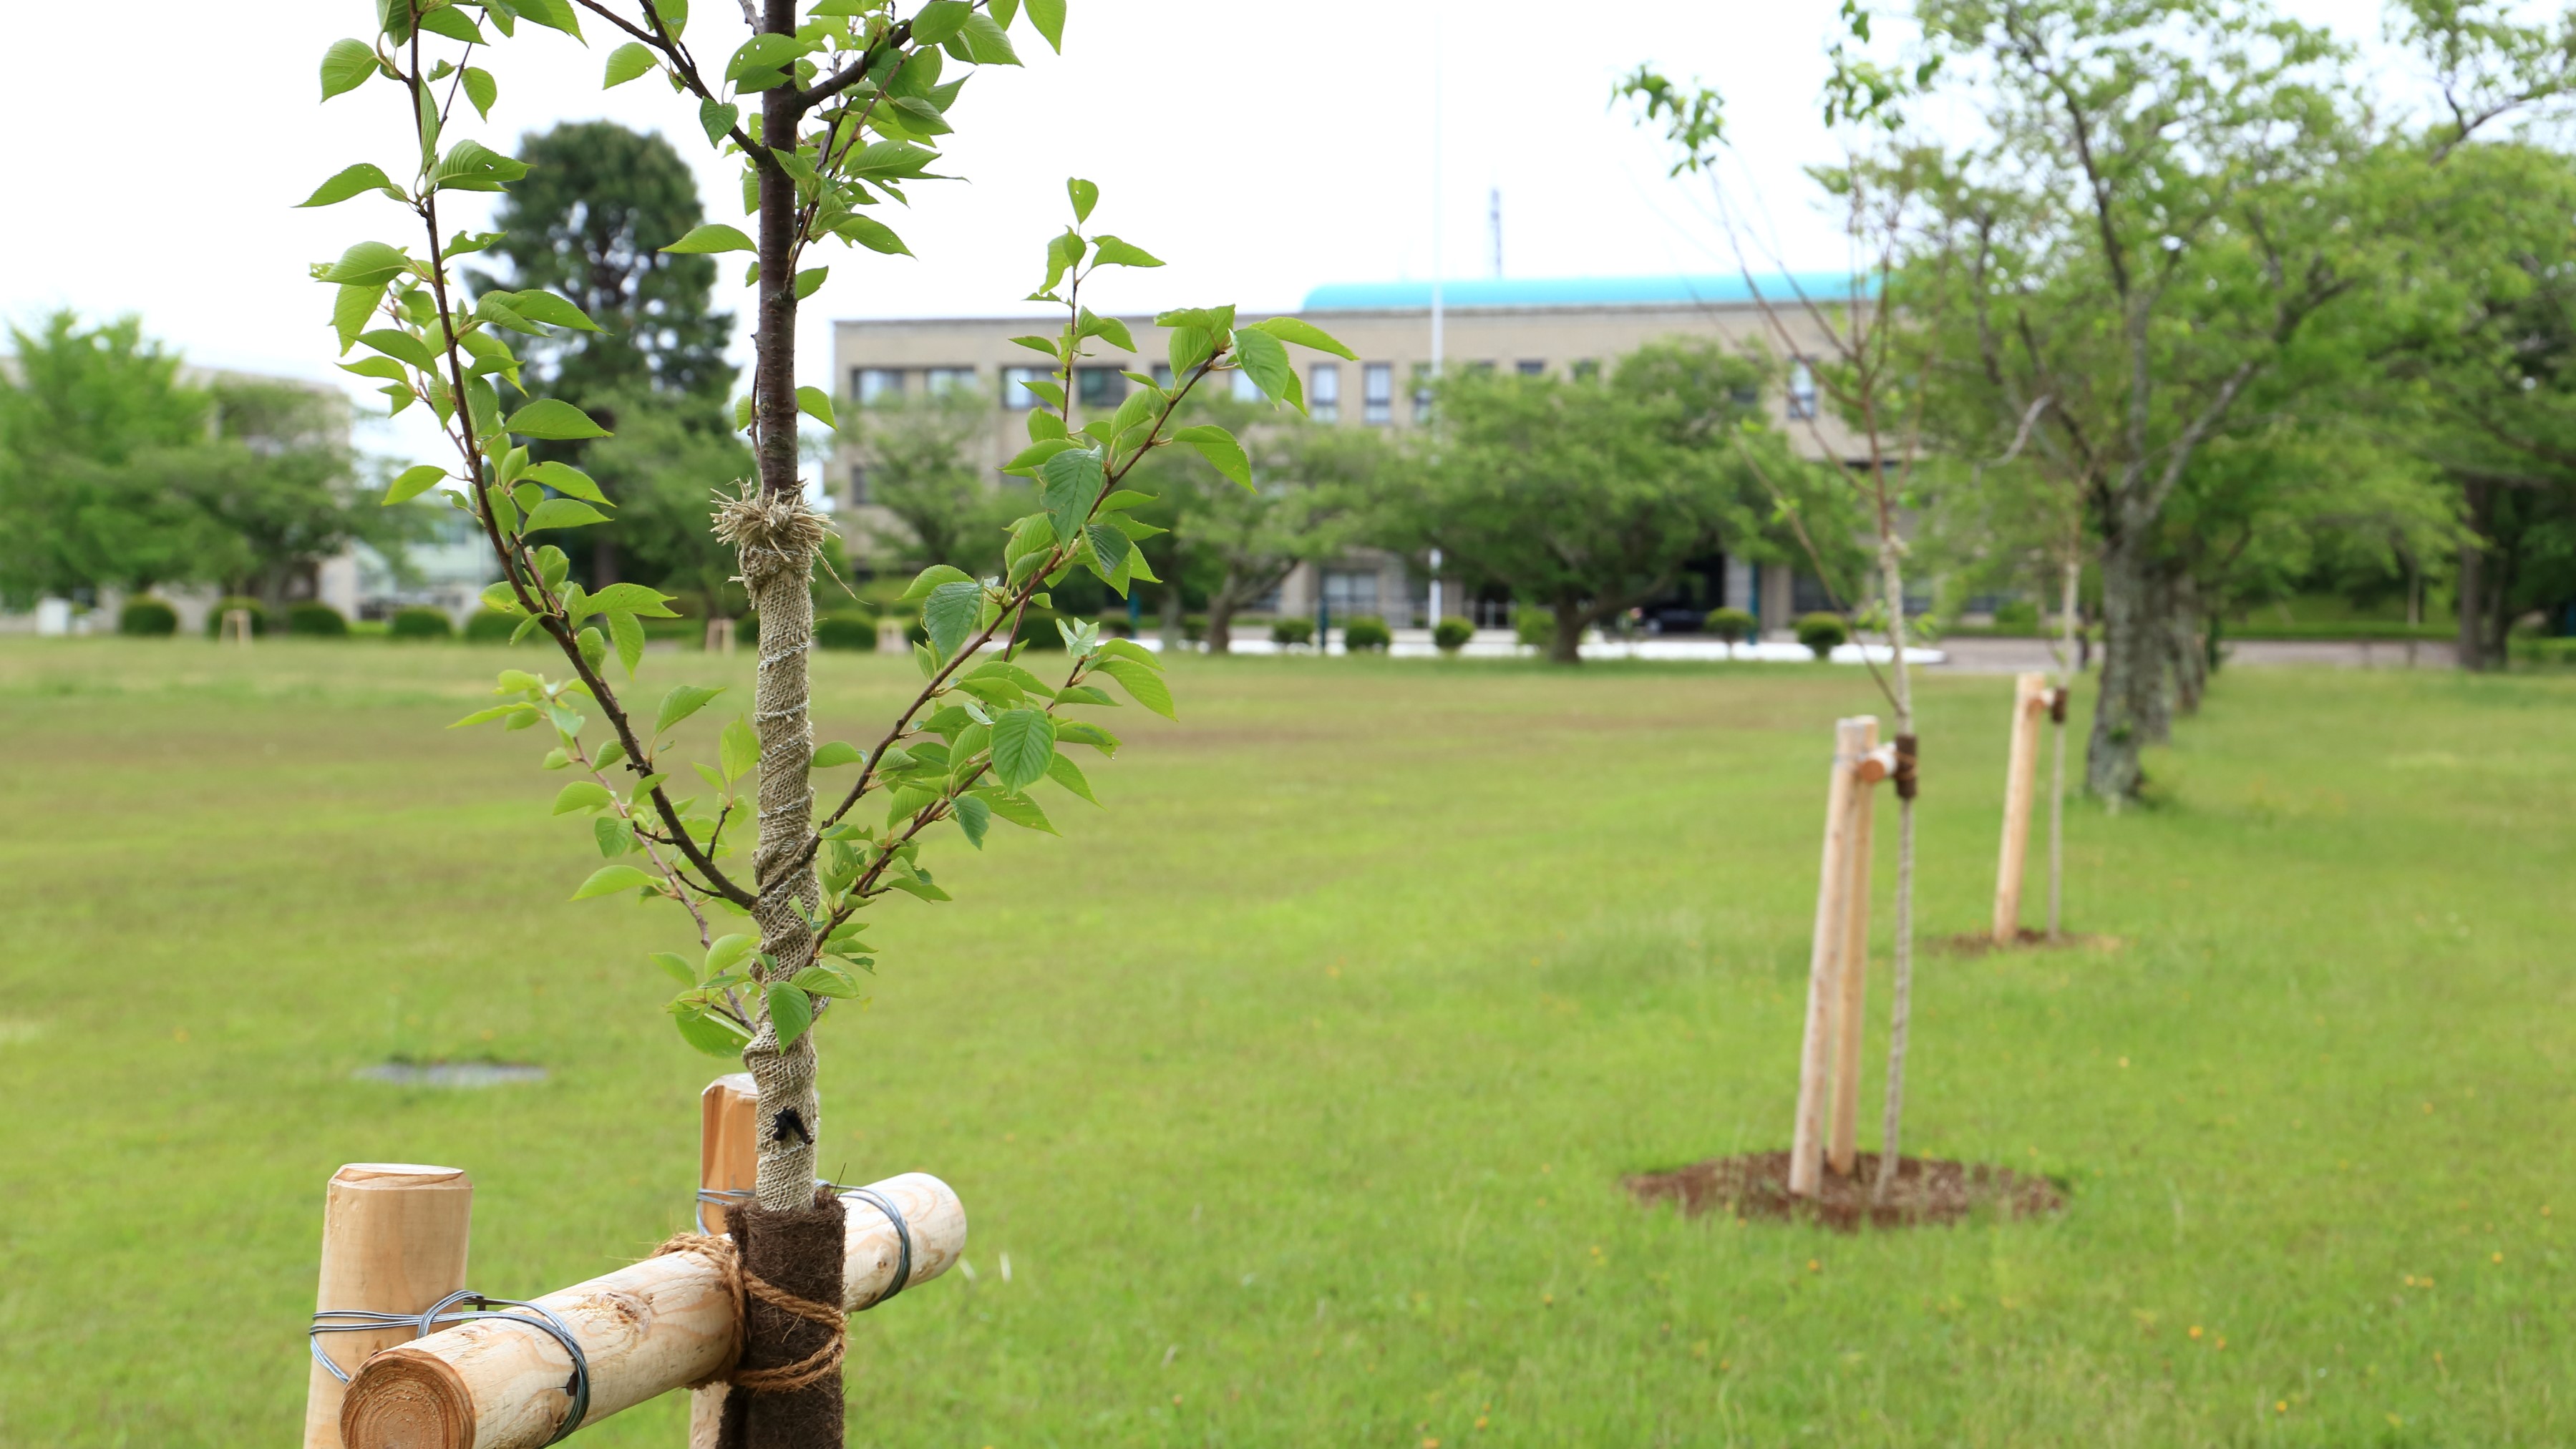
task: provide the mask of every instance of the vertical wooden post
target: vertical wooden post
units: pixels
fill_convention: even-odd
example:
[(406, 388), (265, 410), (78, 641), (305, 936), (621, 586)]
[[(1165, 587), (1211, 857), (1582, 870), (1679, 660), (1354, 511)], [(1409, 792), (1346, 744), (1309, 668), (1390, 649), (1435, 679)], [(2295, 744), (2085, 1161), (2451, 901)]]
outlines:
[(2004, 812), (1992, 930), (1994, 942), (2008, 946), (2016, 941), (2034, 787), (2040, 716), (2050, 697), (2044, 674), (2024, 673), (2016, 676)]
[(1847, 928), (1843, 904), (1849, 883), (1848, 855), (1849, 801), (1857, 783), (1855, 766), (1868, 747), (1863, 742), (1876, 725), (1872, 717), (1837, 720), (1835, 753), (1830, 773), (1816, 913), (1811, 948), (1810, 977), (1788, 1188), (1794, 1196), (1813, 1196), (1820, 1187), (1831, 1020), (1838, 983), (1836, 970)]
[(1848, 1177), (1855, 1165), (1866, 981), (1872, 829), (1876, 783), (1870, 772), (1861, 771), (1859, 757), (1878, 745), (1878, 720), (1869, 717), (1853, 763), (1849, 796), (1842, 943), (1839, 950), (1833, 1101), (1827, 1159), (1833, 1171)]
[[(381, 1163), (343, 1165), (327, 1183), (316, 1309), (418, 1314), (466, 1286), (472, 1184), (464, 1171), (450, 1167)], [(346, 1386), (316, 1362), (310, 1366), (303, 1449), (341, 1449), (340, 1414)], [(325, 1333), (316, 1340), (324, 1353), (351, 1375), (374, 1351), (412, 1340), (413, 1329), (394, 1327), (374, 1331)]]
[[(757, 1180), (757, 1087), (749, 1072), (718, 1077), (702, 1093), (701, 1192), (751, 1192)], [(716, 1449), (728, 1387), (718, 1384), (692, 1391), (690, 1449)], [(717, 1205), (699, 1200), (698, 1213), (706, 1231), (722, 1234), (725, 1222)]]

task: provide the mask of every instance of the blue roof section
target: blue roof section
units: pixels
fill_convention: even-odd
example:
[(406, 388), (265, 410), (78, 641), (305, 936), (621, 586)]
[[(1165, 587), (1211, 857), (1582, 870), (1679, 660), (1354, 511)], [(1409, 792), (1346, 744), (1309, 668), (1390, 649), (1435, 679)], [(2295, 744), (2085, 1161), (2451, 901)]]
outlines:
[[(1443, 305), (1447, 308), (1502, 308), (1673, 305), (1751, 302), (1754, 293), (1741, 274), (1664, 275), (1538, 279), (1465, 279), (1443, 282)], [(1427, 310), (1432, 296), (1429, 281), (1325, 284), (1311, 289), (1299, 310), (1308, 313), (1383, 310)], [(1827, 300), (1848, 295), (1849, 279), (1831, 271), (1755, 277), (1763, 296), (1780, 302), (1793, 298), (1792, 283), (1814, 300)]]

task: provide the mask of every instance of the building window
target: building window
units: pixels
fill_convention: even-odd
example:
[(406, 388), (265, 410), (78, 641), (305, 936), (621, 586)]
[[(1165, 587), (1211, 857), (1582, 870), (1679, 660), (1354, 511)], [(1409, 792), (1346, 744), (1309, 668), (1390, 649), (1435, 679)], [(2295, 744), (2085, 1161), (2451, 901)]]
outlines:
[(1331, 363), (1315, 363), (1310, 368), (1308, 398), (1310, 417), (1319, 422), (1337, 422), (1339, 414), (1339, 365)]
[(1231, 397), (1240, 402), (1261, 402), (1264, 395), (1250, 373), (1238, 368), (1231, 373)]
[(1574, 361), (1570, 366), (1571, 376), (1578, 381), (1595, 381), (1601, 376), (1600, 362), (1596, 359), (1587, 358)]
[(1029, 390), (1027, 384), (1043, 380), (1047, 370), (1034, 367), (1007, 367), (1002, 370), (1003, 405), (1007, 410), (1026, 411), (1036, 408), (1040, 404), (1037, 395)]
[(1155, 386), (1168, 393), (1172, 388), (1175, 374), (1169, 362), (1153, 362), (1150, 370)]
[(1326, 571), (1323, 576), (1323, 594), (1326, 613), (1335, 620), (1344, 620), (1361, 615), (1379, 615), (1379, 576), (1377, 572)]
[(1075, 375), (1077, 399), (1085, 409), (1101, 409), (1114, 408), (1126, 394), (1127, 386), (1122, 370), (1113, 366), (1084, 366), (1076, 369)]
[(1818, 400), (1818, 387), (1810, 365), (1804, 359), (1793, 361), (1789, 374), (1786, 398), (1786, 416), (1793, 420), (1813, 419), (1817, 416)]
[(1427, 423), (1431, 416), (1433, 404), (1432, 372), (1428, 364), (1415, 364), (1412, 370), (1412, 415), (1415, 425)]
[(1516, 374), (1523, 376), (1543, 376), (1546, 371), (1546, 363), (1542, 360), (1525, 360), (1516, 363)]
[(867, 468), (863, 465), (854, 465), (850, 468), (848, 493), (850, 505), (854, 507), (864, 506), (872, 502), (869, 490)]
[(933, 395), (974, 390), (976, 386), (976, 372), (974, 367), (931, 367), (926, 374), (926, 391)]
[(1363, 378), (1364, 396), (1364, 421), (1370, 424), (1386, 424), (1392, 420), (1392, 365), (1387, 363), (1369, 363), (1364, 366)]
[(900, 397), (904, 391), (905, 373), (899, 369), (861, 367), (853, 370), (853, 394), (861, 405), (871, 404), (884, 397)]

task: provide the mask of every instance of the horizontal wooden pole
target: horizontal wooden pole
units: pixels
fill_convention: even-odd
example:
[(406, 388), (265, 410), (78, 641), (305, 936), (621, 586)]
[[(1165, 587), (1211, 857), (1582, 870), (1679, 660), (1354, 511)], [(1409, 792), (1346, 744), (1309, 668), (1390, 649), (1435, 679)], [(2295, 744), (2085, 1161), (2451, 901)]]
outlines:
[[(553, 1337), (535, 1328), (486, 1320), (468, 1323), (373, 1355), (356, 1376), (343, 1403), (340, 1426), (347, 1449), (535, 1449), (550, 1440), (570, 1403), (571, 1358)], [(739, 1332), (735, 1305), (716, 1264), (700, 1253), (656, 1256), (533, 1301), (561, 1319), (582, 1346), (591, 1382), (587, 1425), (713, 1374), (725, 1364)], [(871, 1185), (897, 1207), (909, 1226), (913, 1250), (909, 1287), (938, 1277), (961, 1255), (968, 1229), (961, 1201), (945, 1182), (914, 1172)], [(881, 1298), (896, 1276), (900, 1252), (895, 1228), (871, 1203), (849, 1198), (844, 1309), (854, 1311)]]

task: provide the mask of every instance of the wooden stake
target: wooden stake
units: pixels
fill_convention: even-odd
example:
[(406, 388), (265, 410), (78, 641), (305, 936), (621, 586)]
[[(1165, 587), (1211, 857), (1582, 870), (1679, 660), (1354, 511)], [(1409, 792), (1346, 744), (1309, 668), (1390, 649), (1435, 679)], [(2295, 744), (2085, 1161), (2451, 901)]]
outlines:
[(1821, 1180), (1831, 1018), (1839, 982), (1835, 972), (1847, 931), (1843, 903), (1849, 882), (1848, 856), (1849, 800), (1858, 784), (1856, 765), (1867, 752), (1875, 718), (1859, 717), (1836, 721), (1836, 750), (1830, 773), (1816, 913), (1812, 938), (1809, 988), (1788, 1188), (1793, 1196), (1815, 1195)]
[[(464, 1171), (451, 1167), (385, 1163), (357, 1163), (340, 1168), (327, 1183), (316, 1309), (418, 1314), (466, 1286), (472, 1183)], [(306, 1449), (341, 1449), (340, 1416), (346, 1388), (317, 1362), (310, 1366), (303, 1443)], [(377, 1350), (412, 1341), (413, 1329), (395, 1327), (374, 1331), (324, 1333), (317, 1339), (322, 1351), (349, 1373)]]
[[(717, 1078), (702, 1093), (702, 1145), (700, 1185), (701, 1193), (749, 1193), (757, 1183), (757, 1086), (749, 1073), (737, 1073)], [(689, 1438), (691, 1449), (716, 1449), (728, 1386), (717, 1384), (693, 1390)], [(702, 1231), (723, 1232), (723, 1219), (719, 1206), (699, 1199), (697, 1215)]]
[(2044, 674), (2023, 672), (2016, 679), (2002, 834), (1992, 929), (1993, 940), (2005, 946), (2016, 942), (2034, 788), (2040, 717), (2047, 710), (2050, 694)]
[[(570, 1357), (551, 1335), (521, 1325), (481, 1319), (375, 1354), (358, 1373), (341, 1409), (341, 1429), (348, 1449), (537, 1449), (552, 1437), (569, 1406)], [(582, 1346), (590, 1377), (588, 1425), (722, 1370), (741, 1331), (734, 1300), (717, 1265), (698, 1252), (662, 1254), (534, 1300), (562, 1320)], [(956, 1194), (935, 1177), (913, 1172), (871, 1185), (895, 1205), (910, 1229), (912, 1287), (946, 1272), (963, 1251), (968, 1225)], [(882, 1299), (899, 1269), (898, 1235), (888, 1219), (864, 1199), (850, 1198), (843, 1307), (853, 1311)]]
[(1838, 955), (1834, 1089), (1827, 1161), (1835, 1173), (1846, 1176), (1854, 1171), (1866, 984), (1872, 825), (1876, 782), (1886, 771), (1873, 768), (1879, 722), (1870, 717), (1863, 741), (1864, 753), (1853, 765), (1854, 785), (1850, 792), (1846, 860), (1847, 878), (1843, 896), (1844, 935)]

